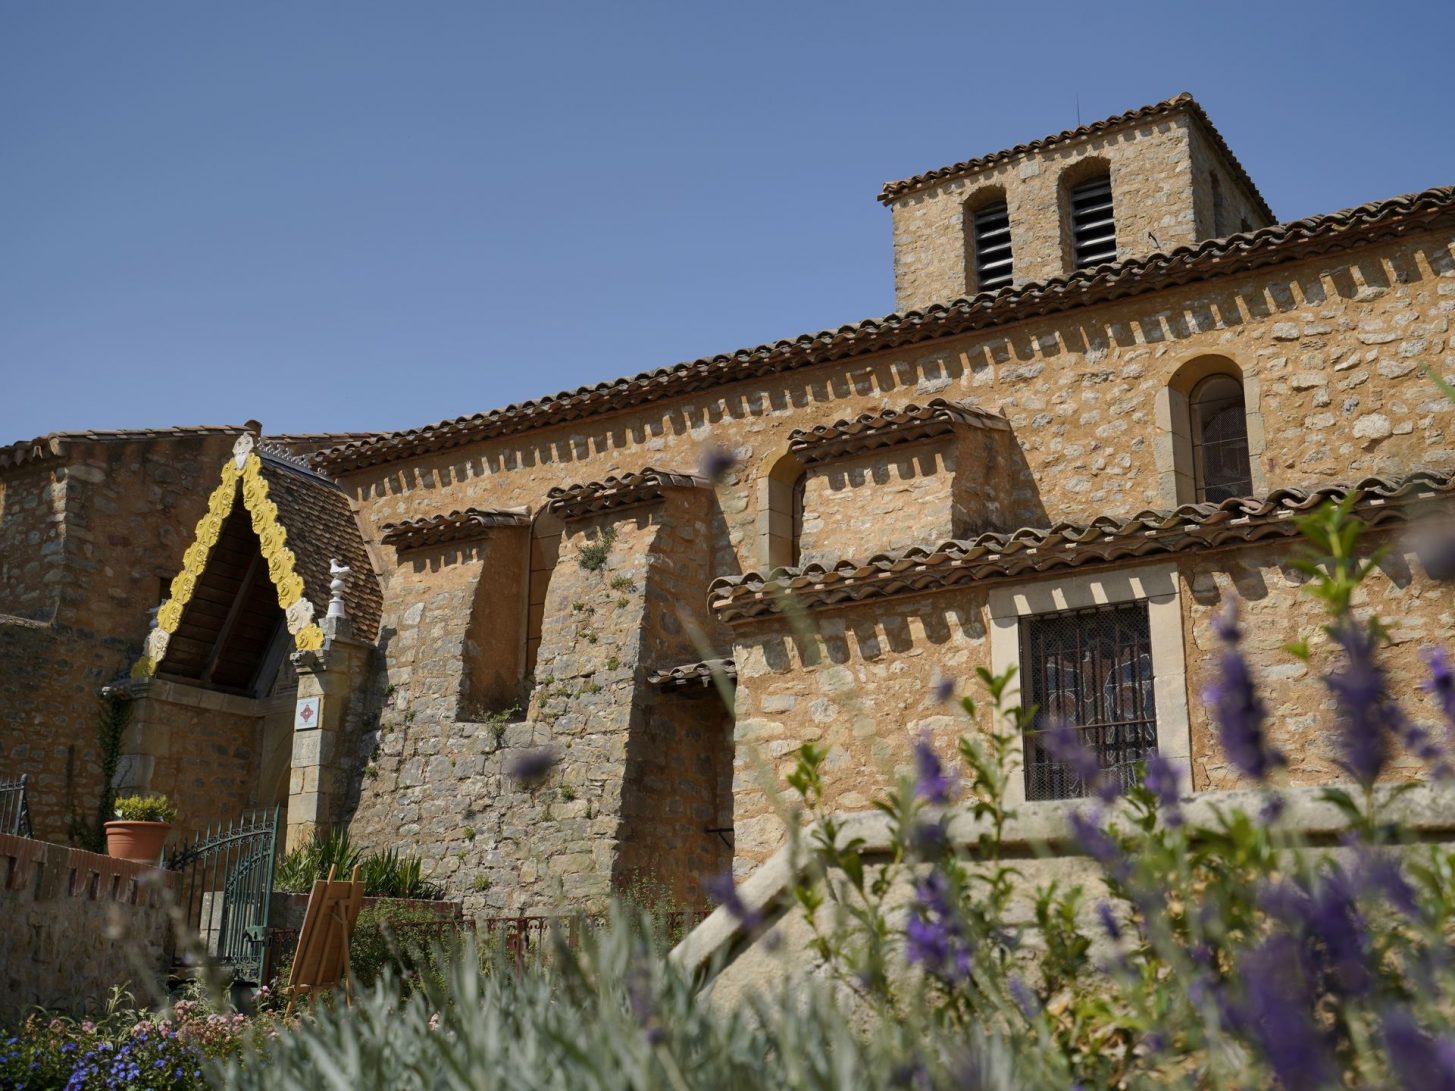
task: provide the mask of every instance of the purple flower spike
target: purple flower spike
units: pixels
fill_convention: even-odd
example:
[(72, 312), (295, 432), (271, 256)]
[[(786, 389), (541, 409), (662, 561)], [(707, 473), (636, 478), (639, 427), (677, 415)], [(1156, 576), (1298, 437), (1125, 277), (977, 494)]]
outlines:
[(1204, 693), (1204, 700), (1210, 707), (1219, 731), (1223, 750), (1236, 767), (1245, 775), (1259, 782), (1264, 781), (1273, 770), (1286, 764), (1285, 756), (1268, 744), (1264, 731), (1268, 711), (1256, 692), (1248, 664), (1238, 648), (1241, 637), (1235, 609), (1231, 608), (1213, 621), (1213, 628), (1225, 646), (1220, 660), (1217, 679)]
[(1100, 813), (1077, 810), (1070, 815), (1068, 821), (1073, 839), (1087, 855), (1099, 864), (1116, 881), (1125, 882), (1131, 878), (1131, 867), (1128, 858), (1112, 836), (1102, 828)]
[(1409, 1091), (1455, 1091), (1455, 1040), (1447, 1035), (1433, 1037), (1422, 1032), (1410, 1014), (1403, 1010), (1394, 1010), (1383, 1017), (1383, 1032), (1391, 1066), (1398, 1086)]
[(917, 776), (915, 791), (922, 799), (929, 803), (942, 806), (951, 803), (958, 793), (958, 779), (953, 773), (947, 772), (933, 746), (930, 736), (927, 732), (913, 745)]
[(955, 679), (948, 677), (942, 677), (932, 686), (931, 697), (934, 703), (942, 703), (952, 698), (955, 691)]
[(1301, 957), (1299, 944), (1293, 937), (1283, 934), (1271, 937), (1263, 945), (1243, 955), (1239, 962), (1245, 994), (1227, 1010), (1228, 1023), (1256, 1045), (1280, 1082), (1289, 1091), (1315, 1091), (1337, 1082), (1337, 1071), (1328, 1042), (1313, 1017), (1314, 998), (1310, 994), (1308, 970)]
[(1097, 907), (1098, 916), (1103, 929), (1109, 938), (1114, 942), (1120, 940), (1122, 933), (1121, 927), (1110, 904), (1102, 900)]
[(529, 751), (513, 760), (507, 768), (507, 775), (522, 786), (528, 788), (538, 787), (547, 777), (560, 760), (560, 754), (552, 747), (543, 747)]
[(1143, 784), (1156, 797), (1161, 815), (1166, 823), (1171, 826), (1181, 825), (1183, 821), (1179, 805), (1181, 789), (1181, 782), (1176, 768), (1160, 753), (1153, 753), (1146, 759)]
[(706, 880), (704, 884), (708, 896), (723, 907), (747, 929), (752, 930), (762, 923), (762, 913), (749, 909), (742, 900), (730, 871), (725, 871)]
[(1436, 698), (1450, 731), (1455, 732), (1455, 668), (1444, 648), (1437, 646), (1425, 650), (1424, 656), (1431, 675), (1422, 687)]
[(1085, 745), (1076, 729), (1063, 721), (1054, 724), (1040, 732), (1039, 740), (1055, 761), (1065, 766), (1069, 774), (1105, 803), (1113, 802), (1122, 794), (1122, 785), (1117, 779), (1107, 776), (1095, 752)]
[(715, 484), (723, 480), (734, 468), (738, 460), (732, 452), (722, 447), (712, 446), (703, 452), (700, 461), (700, 475)]
[(911, 904), (911, 916), (906, 925), (906, 958), (912, 964), (922, 966), (927, 972), (949, 983), (957, 983), (969, 978), (972, 968), (971, 953), (950, 898), (949, 886), (944, 876), (936, 870), (916, 883), (915, 897)]
[(1340, 735), (1341, 765), (1363, 787), (1368, 788), (1376, 781), (1388, 760), (1391, 734), (1401, 729), (1404, 721), (1388, 692), (1384, 673), (1375, 659), (1375, 634), (1371, 628), (1346, 619), (1332, 633), (1346, 654), (1342, 669), (1327, 676), (1324, 682), (1335, 698)]

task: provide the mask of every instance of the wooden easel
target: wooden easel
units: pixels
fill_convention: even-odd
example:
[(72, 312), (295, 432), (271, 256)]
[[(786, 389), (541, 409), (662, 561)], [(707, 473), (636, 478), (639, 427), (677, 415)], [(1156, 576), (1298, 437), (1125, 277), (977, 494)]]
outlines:
[(334, 990), (343, 982), (347, 1002), (351, 1004), (351, 974), (349, 960), (350, 941), (362, 904), (364, 885), (360, 877), (360, 868), (356, 866), (349, 881), (335, 880), (336, 868), (331, 866), (327, 880), (317, 880), (312, 888), (285, 992), (288, 998), (285, 1014), (290, 1014), (298, 997)]

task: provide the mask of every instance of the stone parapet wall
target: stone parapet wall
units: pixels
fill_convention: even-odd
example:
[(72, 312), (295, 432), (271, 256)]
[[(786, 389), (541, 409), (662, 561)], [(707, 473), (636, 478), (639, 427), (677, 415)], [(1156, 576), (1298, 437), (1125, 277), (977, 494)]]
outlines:
[(154, 1000), (170, 960), (174, 942), (166, 893), (175, 887), (173, 876), (159, 869), (44, 842), (0, 833), (0, 909), (6, 920), (0, 931), (0, 1021), (17, 1021), (35, 1006), (75, 1015), (99, 1013), (112, 988), (128, 984), (141, 1004)]

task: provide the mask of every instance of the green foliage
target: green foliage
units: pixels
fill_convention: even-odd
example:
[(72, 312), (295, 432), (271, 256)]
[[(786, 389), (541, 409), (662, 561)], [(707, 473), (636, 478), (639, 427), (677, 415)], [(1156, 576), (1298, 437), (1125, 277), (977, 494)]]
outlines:
[(275, 870), (274, 890), (287, 893), (308, 893), (314, 882), (328, 877), (330, 869), (335, 869), (336, 877), (345, 878), (351, 875), (354, 867), (362, 862), (363, 851), (353, 847), (347, 831), (337, 831), (324, 834), (314, 833), (304, 845), (278, 856)]
[(98, 757), (101, 774), (101, 788), (94, 820), (83, 819), (80, 814), (73, 814), (69, 823), (69, 836), (75, 844), (94, 852), (105, 852), (104, 822), (112, 820), (115, 800), (115, 781), (120, 759), (123, 736), (130, 717), (131, 703), (108, 691), (100, 697), (97, 724)]
[(177, 816), (177, 810), (163, 794), (123, 796), (114, 800), (113, 809), (116, 818), (125, 821), (171, 823)]
[(588, 571), (598, 571), (604, 568), (608, 560), (610, 552), (616, 541), (616, 531), (614, 527), (603, 528), (595, 540), (581, 546), (578, 553), (578, 563), (581, 568)]
[(366, 907), (360, 914), (350, 947), (350, 964), (356, 982), (367, 987), (381, 982), (408, 990), (420, 988), (426, 981), (437, 988), (445, 965), (463, 952), (463, 935), (457, 922), (442, 920), (427, 909), (403, 904), (380, 903)]
[[(229, 1063), (218, 1086), (246, 1091), (300, 1091), (325, 1086), (364, 1091), (447, 1087), (669, 1089), (761, 1088), (806, 1089), (921, 1087), (934, 1077), (948, 1083), (951, 1064), (967, 1087), (975, 1077), (994, 1087), (1001, 1051), (975, 1029), (949, 1037), (927, 1020), (861, 1027), (822, 983), (784, 982), (751, 1002), (717, 1005), (702, 1002), (695, 981), (674, 967), (647, 921), (618, 909), (609, 927), (586, 931), (575, 951), (559, 940), (549, 946), (548, 956), (514, 970), (503, 951), (481, 960), (469, 946), (438, 973), (420, 973), (409, 996), (401, 1000), (397, 984), (386, 978), (348, 1007), (320, 1007), (313, 1019), (265, 1046), (259, 1059)], [(938, 1043), (950, 1061), (941, 1061), (933, 1052)]]
[(347, 831), (337, 831), (322, 835), (316, 833), (304, 845), (280, 856), (277, 861), (273, 889), (283, 893), (308, 893), (315, 881), (327, 878), (331, 867), (339, 878), (348, 878), (357, 865), (367, 896), (432, 900), (444, 897), (442, 887), (423, 879), (422, 862), (418, 856), (402, 856), (394, 849), (367, 855), (352, 845)]

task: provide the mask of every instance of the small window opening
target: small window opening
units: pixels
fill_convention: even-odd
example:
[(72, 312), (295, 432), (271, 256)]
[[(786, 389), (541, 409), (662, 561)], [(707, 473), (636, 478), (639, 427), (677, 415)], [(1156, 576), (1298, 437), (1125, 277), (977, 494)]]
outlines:
[(1008, 206), (1004, 201), (984, 206), (973, 214), (973, 231), (976, 285), (982, 291), (994, 290), (1011, 284), (1013, 277), (1012, 247)]
[(1104, 175), (1073, 188), (1070, 193), (1071, 226), (1073, 242), (1074, 265), (1076, 269), (1083, 269), (1114, 261), (1117, 254), (1117, 247), (1110, 176)]
[(1126, 787), (1136, 782), (1139, 764), (1158, 750), (1153, 669), (1148, 614), (1145, 602), (1028, 618), (1021, 626), (1021, 669), (1025, 705), (1036, 710), (1025, 740), (1025, 783), (1027, 800), (1069, 799), (1087, 795), (1089, 788), (1068, 764), (1056, 760), (1041, 742), (1041, 733), (1055, 725), (1068, 725), (1095, 756), (1106, 777)]
[(1190, 399), (1191, 426), (1197, 498), (1199, 502), (1218, 503), (1229, 498), (1249, 496), (1252, 492), (1251, 471), (1244, 392), (1241, 383), (1231, 375), (1219, 374), (1204, 379), (1194, 390)]

